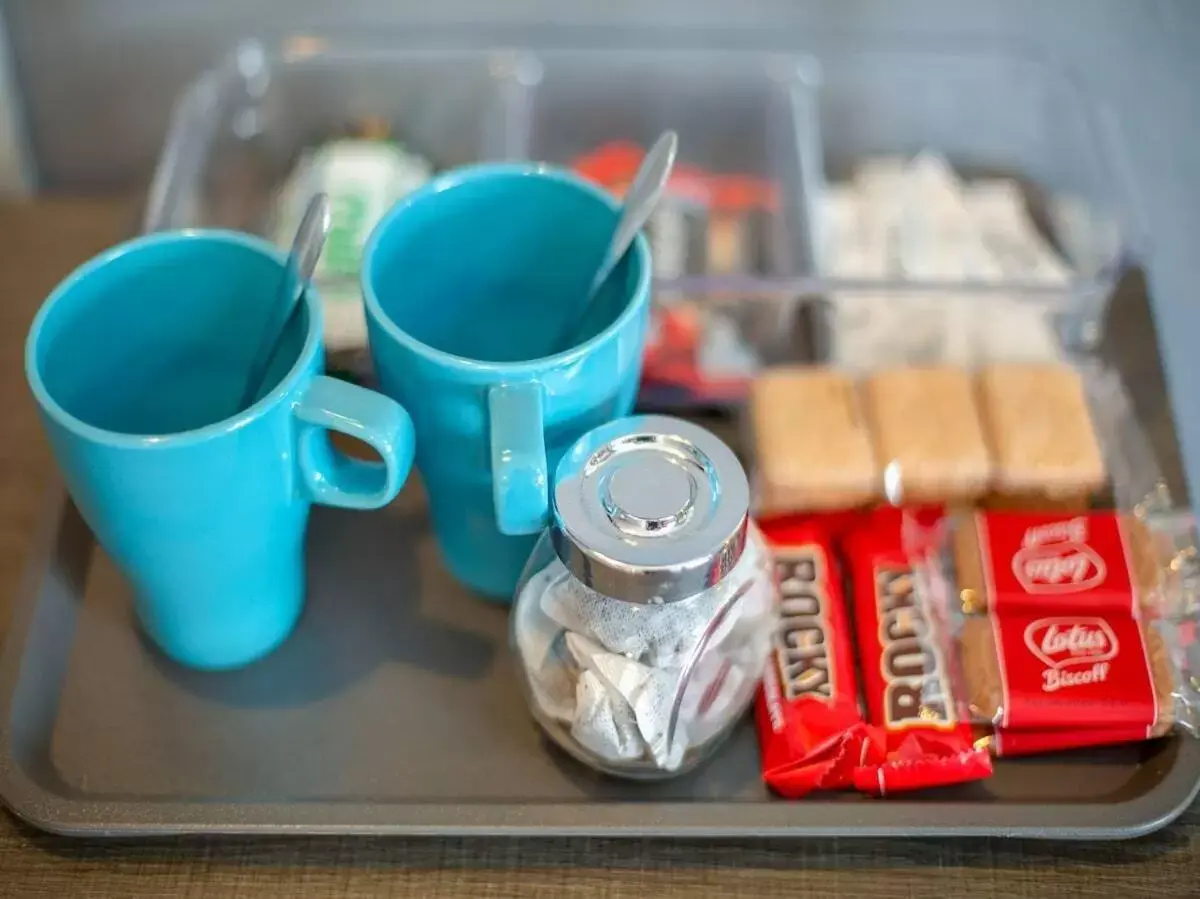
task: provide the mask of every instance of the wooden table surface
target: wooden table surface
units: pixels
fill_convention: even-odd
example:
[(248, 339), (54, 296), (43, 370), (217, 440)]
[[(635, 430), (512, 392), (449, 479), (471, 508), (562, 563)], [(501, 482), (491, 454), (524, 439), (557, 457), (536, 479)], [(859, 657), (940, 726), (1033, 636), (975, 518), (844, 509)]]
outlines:
[[(77, 841), (41, 834), (0, 812), (0, 896), (152, 896), (289, 897), (312, 896), (613, 897), (721, 895), (755, 897), (813, 894), (859, 896), (1179, 896), (1200, 894), (1200, 804), (1160, 833), (1125, 843), (1071, 844), (994, 839), (917, 841), (839, 840), (710, 842), (581, 840), (296, 838), (288, 839), (170, 839), (135, 842)], [(0, 409), (4, 409), (4, 440), (0, 442), (0, 634), (4, 630), (52, 464), (23, 381), (22, 342), (36, 307), (55, 282), (86, 257), (131, 232), (136, 214), (128, 201), (51, 199), (0, 205)]]

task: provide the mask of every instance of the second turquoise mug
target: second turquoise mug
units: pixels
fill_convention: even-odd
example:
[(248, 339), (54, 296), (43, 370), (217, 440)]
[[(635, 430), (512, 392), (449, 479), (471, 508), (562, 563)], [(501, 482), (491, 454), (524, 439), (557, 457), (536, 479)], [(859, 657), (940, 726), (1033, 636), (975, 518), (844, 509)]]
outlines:
[(640, 234), (591, 307), (572, 347), (553, 345), (580, 313), (617, 221), (619, 206), (613, 197), (574, 174), (532, 163), (473, 166), (445, 173), (399, 202), (379, 223), (365, 247), (362, 276), (371, 354), (383, 391), (400, 402), (412, 417), (417, 439), (416, 459), (429, 495), (434, 529), (447, 566), (459, 580), (487, 596), (509, 600), (535, 538), (547, 521), (550, 474), (565, 451), (586, 431), (631, 411), (636, 396), (649, 313), (652, 262), (646, 241)]
[[(26, 345), (26, 375), (70, 494), (98, 540), (132, 583), (137, 618), (153, 641), (180, 663), (207, 669), (239, 667), (270, 651), (291, 633), (304, 605), (304, 529), (312, 502), (359, 509), (379, 507), (393, 498), (408, 474), (413, 454), (412, 422), (395, 401), (323, 375), (321, 303), (311, 288), (286, 331), (260, 399), (241, 407), (251, 361), (278, 304), (285, 255), (264, 241), (231, 231), (189, 231), (146, 236), (110, 249), (73, 272), (54, 290), (35, 318)], [(344, 456), (330, 446), (327, 430), (337, 430), (369, 443), (383, 460), (375, 464)]]

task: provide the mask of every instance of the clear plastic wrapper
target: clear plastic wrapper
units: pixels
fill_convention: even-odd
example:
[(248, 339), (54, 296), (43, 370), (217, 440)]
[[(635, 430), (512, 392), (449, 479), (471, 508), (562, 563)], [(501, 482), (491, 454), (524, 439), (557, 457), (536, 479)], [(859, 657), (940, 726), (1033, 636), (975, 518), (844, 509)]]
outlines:
[[(827, 366), (795, 366), (772, 369), (760, 376), (752, 389), (749, 418), (756, 455), (756, 509), (769, 514), (804, 513), (887, 502), (893, 505), (981, 503), (999, 507), (1085, 506), (1111, 481), (1100, 427), (1111, 428), (1102, 418), (1113, 413), (1102, 404), (1115, 402), (1105, 378), (1092, 386), (1090, 370), (1063, 363), (1000, 363), (971, 368), (939, 365), (887, 367), (858, 374)], [(1089, 390), (1106, 394), (1090, 398)]]
[[(931, 591), (944, 597), (955, 634), (961, 689), (974, 723), (988, 728), (984, 741), (995, 753), (1013, 755), (1151, 738), (1179, 728), (1195, 734), (1200, 703), (1196, 688), (1196, 550), (1191, 517), (1175, 511), (1144, 436), (1139, 429), (1119, 377), (1098, 365), (1085, 364), (1077, 370), (1081, 393), (1068, 404), (1090, 407), (1090, 436), (1069, 455), (1060, 451), (1067, 438), (1025, 458), (1050, 462), (1043, 480), (1020, 492), (1027, 498), (1022, 508), (956, 510), (935, 523), (918, 525), (906, 516), (906, 543)], [(1103, 472), (1103, 493), (1092, 490), (1098, 509), (1080, 503), (1039, 506), (1038, 497), (1056, 497), (1065, 472), (1090, 474), (1086, 486), (1097, 488), (1097, 472)], [(1062, 393), (1047, 389), (1063, 417)], [(1081, 457), (1088, 463), (1071, 468), (1065, 460)], [(1026, 405), (1043, 401), (1029, 396)]]
[(1144, 727), (1148, 736), (1167, 732), (1176, 719), (1176, 700), (1187, 701), (1183, 695), (1176, 695), (1177, 679), (1160, 623), (1141, 620), (1119, 613), (995, 613), (982, 616), (969, 616), (962, 621), (957, 637), (966, 694), (974, 720), (1010, 730), (1036, 730)]

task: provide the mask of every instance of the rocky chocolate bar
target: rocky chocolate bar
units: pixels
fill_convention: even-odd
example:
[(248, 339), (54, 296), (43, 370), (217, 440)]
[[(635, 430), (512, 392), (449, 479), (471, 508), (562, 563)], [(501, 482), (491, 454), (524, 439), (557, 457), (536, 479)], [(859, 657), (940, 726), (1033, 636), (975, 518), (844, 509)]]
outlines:
[(778, 794), (795, 799), (815, 789), (832, 789), (852, 785), (854, 767), (863, 763), (871, 746), (860, 709), (844, 598), (830, 534), (818, 519), (763, 522), (760, 527), (774, 554), (781, 620), (756, 704), (756, 721), (759, 734), (764, 782)]
[(991, 775), (991, 761), (986, 749), (975, 746), (970, 724), (961, 717), (939, 615), (926, 591), (921, 588), (896, 526), (890, 526), (857, 535), (848, 542), (855, 598), (855, 621), (869, 722), (882, 746), (882, 759), (860, 765), (855, 772), (855, 787), (876, 794), (970, 781)]
[(861, 638), (865, 658), (879, 658), (880, 688), (872, 690), (868, 696), (872, 722), (897, 730), (913, 727), (940, 726), (949, 729), (956, 724), (946, 663), (934, 637), (934, 627), (915, 588), (914, 574), (906, 562), (900, 559), (890, 561), (880, 558), (873, 567), (873, 589), (875, 596), (875, 632)]
[(955, 577), (964, 612), (1027, 610), (1045, 610), (1137, 613), (1157, 602), (1160, 573), (1152, 536), (1146, 525), (1134, 516), (1110, 511), (1041, 514), (987, 511), (960, 518), (952, 536)]
[(1094, 615), (995, 614), (965, 618), (959, 637), (960, 661), (972, 715), (1002, 728), (1033, 729), (1147, 727), (1152, 735), (1169, 730), (1174, 717), (1173, 672), (1168, 647), (1155, 627), (1122, 614)]

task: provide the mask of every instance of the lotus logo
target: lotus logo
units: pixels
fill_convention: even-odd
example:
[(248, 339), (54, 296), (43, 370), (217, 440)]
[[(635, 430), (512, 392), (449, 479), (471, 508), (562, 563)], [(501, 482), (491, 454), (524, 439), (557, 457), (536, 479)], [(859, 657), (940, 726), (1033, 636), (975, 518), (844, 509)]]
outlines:
[(1029, 650), (1049, 668), (1056, 669), (1075, 664), (1092, 664), (1109, 661), (1117, 655), (1119, 648), (1116, 636), (1108, 622), (1100, 618), (1061, 617), (1040, 619), (1029, 624), (1024, 632), (1024, 640)]
[(1026, 592), (1035, 594), (1084, 592), (1103, 583), (1107, 574), (1104, 560), (1094, 549), (1085, 543), (1071, 542), (1055, 542), (1022, 547), (1014, 555), (1012, 561), (1013, 573)]

